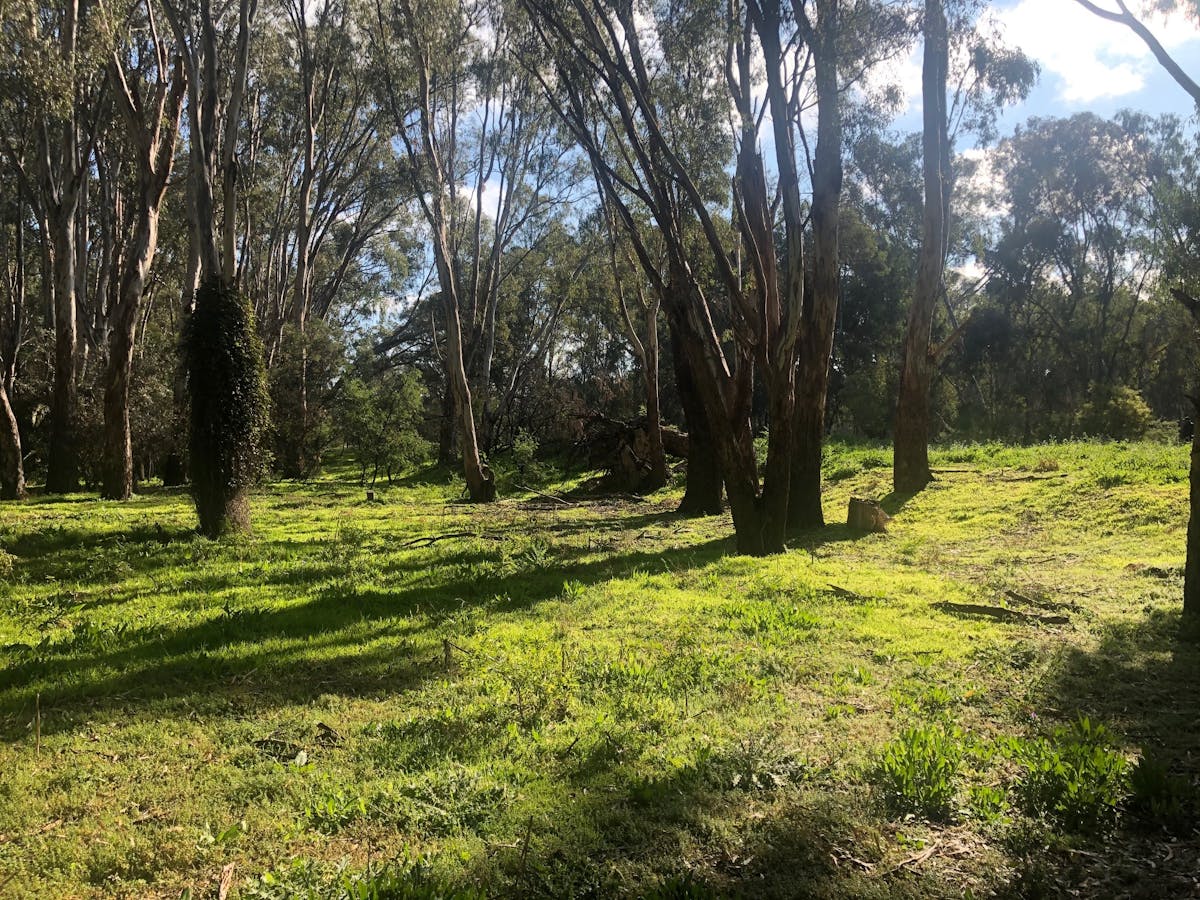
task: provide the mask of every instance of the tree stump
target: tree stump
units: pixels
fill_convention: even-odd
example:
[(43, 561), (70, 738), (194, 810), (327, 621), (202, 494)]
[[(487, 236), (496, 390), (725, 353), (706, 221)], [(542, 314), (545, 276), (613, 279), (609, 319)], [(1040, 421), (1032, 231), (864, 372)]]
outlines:
[(847, 524), (850, 529), (866, 532), (884, 532), (890, 517), (876, 500), (852, 497), (849, 502)]

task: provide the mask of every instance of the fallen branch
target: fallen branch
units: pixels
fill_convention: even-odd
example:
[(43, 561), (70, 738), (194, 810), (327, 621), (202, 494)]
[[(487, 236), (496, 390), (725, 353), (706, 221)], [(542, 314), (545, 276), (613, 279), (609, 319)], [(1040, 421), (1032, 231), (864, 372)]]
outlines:
[(419, 537), (398, 545), (398, 549), (407, 549), (428, 546), (444, 540), (476, 536), (474, 531), (459, 531), (446, 533), (439, 535)]
[(568, 507), (575, 507), (577, 504), (561, 497), (545, 493), (521, 484), (514, 484), (517, 488), (551, 501), (556, 502)]
[(831, 583), (826, 586), (830, 592), (839, 597), (857, 602), (865, 602), (868, 598), (855, 592)]
[(1014, 477), (1002, 478), (996, 479), (1003, 482), (1018, 482), (1044, 480), (1048, 480), (1068, 477), (1070, 473), (1065, 472), (1046, 475), (1037, 474)]
[(1028, 622), (1052, 625), (1063, 625), (1069, 623), (1069, 617), (1061, 615), (1038, 615), (1019, 611), (1004, 607), (946, 602), (934, 604), (934, 608), (950, 613), (985, 616), (1002, 621), (1017, 622)]
[(926, 861), (938, 851), (941, 845), (940, 843), (935, 841), (931, 843), (921, 850), (913, 854), (896, 864), (878, 873), (878, 877), (885, 877), (909, 866), (915, 866)]

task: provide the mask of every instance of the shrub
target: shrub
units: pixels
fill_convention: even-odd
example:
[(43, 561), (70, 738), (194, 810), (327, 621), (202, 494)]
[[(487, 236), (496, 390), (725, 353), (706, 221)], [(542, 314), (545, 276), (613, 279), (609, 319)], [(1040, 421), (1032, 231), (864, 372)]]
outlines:
[(1116, 440), (1135, 440), (1143, 437), (1153, 421), (1152, 411), (1138, 392), (1126, 386), (1094, 391), (1090, 399), (1079, 409), (1079, 426), (1083, 433), (1090, 436), (1110, 438)]
[(1200, 808), (1200, 798), (1195, 787), (1188, 779), (1171, 773), (1163, 761), (1150, 757), (1142, 757), (1129, 773), (1129, 796), (1127, 805), (1130, 812), (1144, 824), (1153, 827), (1161, 827), (1178, 834), (1186, 833), (1195, 824)]
[(892, 812), (900, 814), (915, 814), (934, 821), (949, 821), (955, 814), (954, 802), (962, 757), (961, 743), (962, 734), (956, 727), (925, 725), (907, 730), (883, 749), (871, 776), (881, 790), (886, 804)]
[(1016, 757), (1026, 770), (1015, 786), (1016, 798), (1024, 813), (1044, 818), (1072, 832), (1095, 833), (1105, 831), (1115, 823), (1117, 812), (1128, 785), (1129, 765), (1126, 759), (1112, 747), (1112, 736), (1101, 724), (1094, 725), (1085, 717), (1070, 726), (1056, 728), (1050, 737), (1019, 742)]
[(201, 533), (214, 538), (229, 530), (246, 530), (249, 526), (247, 488), (257, 480), (263, 468), (263, 438), (267, 423), (267, 401), (261, 343), (255, 327), (252, 308), (246, 297), (214, 278), (197, 289), (194, 309), (184, 326), (183, 347), (191, 409), (190, 439), (192, 487)]
[(428, 458), (431, 447), (418, 433), (424, 396), (419, 378), (413, 373), (392, 368), (368, 377), (348, 377), (344, 382), (342, 399), (338, 412), (339, 427), (346, 446), (360, 466), (360, 482), (374, 484), (382, 473), (390, 482), (406, 468)]

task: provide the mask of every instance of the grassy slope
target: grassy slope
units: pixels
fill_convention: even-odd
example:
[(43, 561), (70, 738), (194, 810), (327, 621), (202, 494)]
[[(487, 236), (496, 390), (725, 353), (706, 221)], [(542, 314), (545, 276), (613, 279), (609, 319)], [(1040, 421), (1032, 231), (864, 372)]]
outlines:
[[(896, 511), (889, 533), (856, 538), (840, 526), (798, 537), (788, 555), (764, 560), (732, 556), (728, 520), (673, 518), (671, 496), (566, 507), (535, 497), (480, 509), (454, 503), (450, 485), (414, 479), (369, 504), (351, 483), (272, 486), (255, 499), (255, 536), (216, 544), (192, 537), (186, 497), (157, 493), (122, 505), (75, 498), (0, 506), (0, 604), (0, 896), (178, 896), (186, 886), (209, 897), (224, 866), (235, 863), (235, 896), (284, 896), (341, 864), (356, 872), (378, 859), (426, 859), (438, 878), (507, 895), (637, 894), (685, 873), (723, 896), (959, 896), (1059, 882), (1177, 892), (1177, 875), (1197, 871), (1197, 843), (1124, 834), (1107, 846), (1045, 836), (1014, 813), (942, 826), (888, 817), (866, 773), (877, 750), (910, 723), (944, 718), (978, 741), (1029, 735), (1082, 712), (1112, 727), (1131, 757), (1151, 748), (1192, 767), (1200, 726), (1200, 655), (1174, 641), (1185, 525), (1184, 448), (1078, 445), (1022, 449), (965, 447), (938, 453), (939, 481)], [(841, 448), (830, 455), (827, 517), (840, 521), (849, 494), (885, 495), (890, 475), (885, 452)], [(1004, 623), (947, 612), (940, 602), (996, 604), (1007, 588), (1070, 613), (1067, 627)], [(1004, 759), (979, 760), (963, 782), (1005, 786), (1015, 773)], [(467, 532), (422, 546), (417, 538)], [(289, 888), (263, 885), (270, 870)]]

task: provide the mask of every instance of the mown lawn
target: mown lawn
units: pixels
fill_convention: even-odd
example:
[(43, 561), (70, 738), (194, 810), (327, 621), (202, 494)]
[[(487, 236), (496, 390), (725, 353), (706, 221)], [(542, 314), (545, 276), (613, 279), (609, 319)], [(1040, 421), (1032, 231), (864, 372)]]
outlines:
[[(528, 493), (484, 509), (464, 505), (444, 473), (424, 473), (380, 492), (374, 503), (350, 480), (266, 486), (254, 499), (255, 535), (213, 543), (194, 536), (187, 496), (159, 491), (120, 505), (87, 497), (0, 504), (0, 897), (220, 897), (280, 897), (463, 896), (874, 897), (1086, 895), (1189, 896), (1200, 891), (1195, 791), (1200, 771), (1200, 651), (1176, 638), (1186, 520), (1186, 447), (1071, 444), (1028, 448), (954, 447), (937, 453), (938, 481), (914, 500), (886, 499), (894, 518), (887, 534), (856, 536), (840, 526), (796, 536), (787, 555), (763, 560), (734, 556), (727, 517), (686, 521), (671, 515), (676, 494), (567, 503)], [(828, 463), (827, 518), (842, 522), (848, 496), (888, 494), (888, 452), (834, 447)], [(1012, 610), (980, 615), (966, 606)]]

